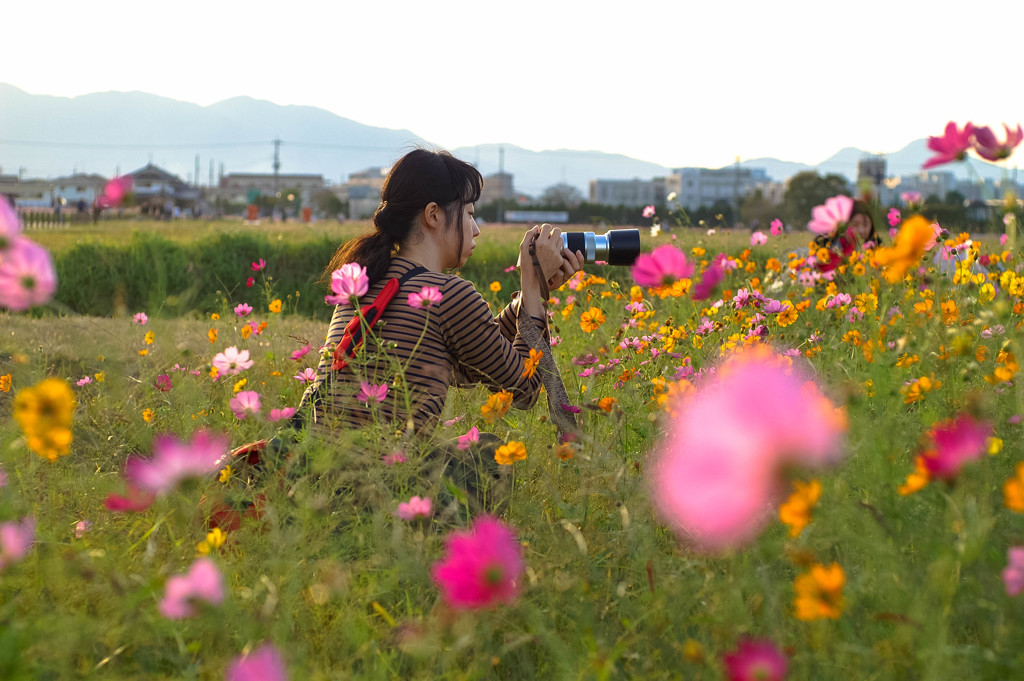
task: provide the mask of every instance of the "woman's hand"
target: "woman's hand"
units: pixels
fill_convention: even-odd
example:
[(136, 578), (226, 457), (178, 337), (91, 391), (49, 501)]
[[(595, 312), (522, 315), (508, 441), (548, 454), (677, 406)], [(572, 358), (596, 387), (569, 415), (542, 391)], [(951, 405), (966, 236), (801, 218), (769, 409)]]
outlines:
[(557, 288), (582, 267), (583, 257), (581, 252), (574, 253), (562, 247), (562, 234), (560, 228), (548, 224), (532, 227), (526, 234), (521, 244), (520, 263), (524, 270), (528, 267), (532, 269), (532, 258), (529, 254), (529, 245), (536, 234), (536, 255), (544, 279), (547, 283), (549, 289)]
[(581, 251), (574, 253), (567, 248), (562, 248), (562, 264), (560, 268), (553, 276), (548, 279), (548, 287), (549, 291), (557, 289), (567, 282), (576, 272), (582, 269), (584, 262), (584, 257)]

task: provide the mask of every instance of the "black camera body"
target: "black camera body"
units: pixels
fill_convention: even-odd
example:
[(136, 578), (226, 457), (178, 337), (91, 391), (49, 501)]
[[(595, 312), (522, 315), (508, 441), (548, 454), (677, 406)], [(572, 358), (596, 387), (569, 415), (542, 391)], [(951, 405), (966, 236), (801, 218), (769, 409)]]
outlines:
[(562, 232), (563, 246), (574, 252), (582, 251), (586, 263), (593, 263), (597, 261), (606, 261), (611, 265), (633, 265), (640, 252), (641, 247), (639, 229), (634, 229), (608, 230), (603, 234), (596, 234), (592, 232)]

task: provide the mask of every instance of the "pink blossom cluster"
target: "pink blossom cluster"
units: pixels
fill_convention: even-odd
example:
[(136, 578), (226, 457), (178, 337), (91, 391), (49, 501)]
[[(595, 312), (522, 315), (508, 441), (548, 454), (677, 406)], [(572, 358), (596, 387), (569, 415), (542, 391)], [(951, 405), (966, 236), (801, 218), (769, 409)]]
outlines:
[(512, 530), (495, 518), (484, 516), (475, 520), (468, 530), (452, 532), (445, 540), (445, 558), (432, 566), (432, 578), (441, 591), (445, 602), (452, 608), (458, 610), (481, 609), (514, 602), (519, 593), (519, 580), (525, 568), (520, 546)]
[(160, 613), (169, 619), (183, 619), (196, 615), (195, 603), (202, 602), (212, 605), (218, 605), (224, 600), (224, 591), (223, 578), (215, 563), (210, 558), (198, 558), (186, 573), (170, 577), (165, 586), (165, 594), (159, 605)]
[(29, 239), (21, 235), (21, 228), (18, 216), (6, 200), (0, 197), (0, 307), (15, 311), (22, 311), (48, 302), (56, 292), (57, 278), (53, 262), (48, 251)]
[(1010, 157), (1015, 149), (1024, 139), (1024, 130), (1019, 123), (1014, 130), (1004, 123), (1005, 137), (1004, 141), (999, 141), (993, 131), (987, 126), (979, 127), (970, 122), (966, 123), (962, 129), (953, 121), (949, 121), (942, 136), (930, 136), (926, 146), (936, 154), (923, 164), (921, 168), (926, 169), (947, 163), (966, 160), (968, 150), (972, 150), (980, 157), (989, 161), (999, 161)]

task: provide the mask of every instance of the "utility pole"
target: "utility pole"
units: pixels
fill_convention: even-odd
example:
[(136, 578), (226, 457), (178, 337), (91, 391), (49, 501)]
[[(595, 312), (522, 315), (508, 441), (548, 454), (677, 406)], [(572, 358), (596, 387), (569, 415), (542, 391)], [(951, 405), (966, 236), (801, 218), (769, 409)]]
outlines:
[(271, 221), (274, 222), (274, 216), (277, 211), (277, 199), (279, 195), (279, 171), (280, 165), (279, 154), (279, 150), (281, 142), (278, 138), (273, 141), (274, 145), (273, 176), (273, 187), (274, 207), (271, 214)]
[(499, 149), (499, 176), (501, 184), (501, 190), (499, 194), (497, 217), (496, 221), (500, 223), (503, 222), (504, 216), (504, 211), (503, 207), (504, 203), (504, 148), (502, 145)]
[(733, 226), (737, 225), (739, 221), (739, 185), (740, 163), (740, 156), (737, 155), (735, 162), (734, 189), (733, 204), (735, 212), (733, 219)]
[(214, 186), (214, 161), (211, 157), (209, 165), (209, 186), (212, 187)]
[(197, 189), (199, 187), (200, 167), (200, 158), (199, 154), (196, 154), (195, 159), (194, 185)]

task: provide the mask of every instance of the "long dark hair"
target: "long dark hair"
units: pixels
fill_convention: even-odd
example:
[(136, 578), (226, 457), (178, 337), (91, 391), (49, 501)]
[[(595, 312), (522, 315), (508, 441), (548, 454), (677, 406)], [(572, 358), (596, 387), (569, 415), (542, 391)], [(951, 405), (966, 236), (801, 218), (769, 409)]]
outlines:
[[(855, 198), (848, 221), (853, 219), (856, 215), (862, 215), (866, 216), (871, 227), (870, 233), (864, 242), (873, 242), (876, 246), (881, 244), (881, 240), (875, 226), (875, 218), (870, 205), (865, 201)], [(817, 235), (814, 240), (816, 245), (828, 248), (832, 248), (837, 243), (841, 236), (837, 234), (832, 235), (828, 234)]]
[(374, 231), (343, 244), (333, 256), (321, 281), (329, 281), (332, 272), (348, 262), (355, 262), (365, 267), (371, 284), (385, 276), (392, 257), (408, 237), (418, 215), (430, 202), (435, 202), (444, 209), (448, 225), (456, 227), (459, 253), (464, 246), (463, 227), (464, 207), (479, 200), (483, 186), (483, 177), (472, 165), (456, 158), (446, 151), (415, 149), (402, 157), (390, 170), (384, 181), (381, 192), (381, 202), (373, 216)]

